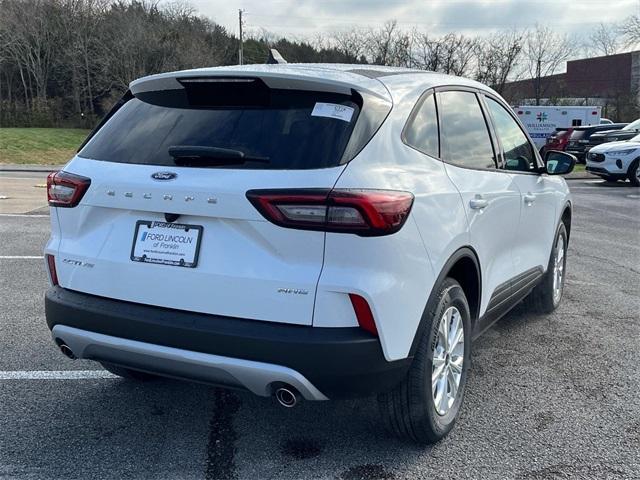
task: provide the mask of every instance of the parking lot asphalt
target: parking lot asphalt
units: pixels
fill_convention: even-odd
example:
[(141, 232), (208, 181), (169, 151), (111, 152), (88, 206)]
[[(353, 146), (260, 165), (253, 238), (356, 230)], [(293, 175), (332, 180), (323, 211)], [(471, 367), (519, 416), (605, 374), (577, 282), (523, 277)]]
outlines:
[[(455, 430), (434, 447), (418, 447), (389, 437), (381, 427), (374, 398), (344, 401), (304, 402), (293, 409), (283, 409), (270, 399), (171, 380), (136, 383), (107, 375), (97, 363), (65, 359), (52, 344), (43, 316), (43, 295), (47, 285), (42, 252), (50, 224), (47, 215), (0, 216), (0, 444), (0, 478), (44, 478), (289, 479), (446, 479), (450, 478), (505, 479), (618, 479), (640, 478), (640, 289), (640, 191), (623, 184), (578, 180), (570, 181), (575, 203), (565, 295), (560, 308), (550, 316), (535, 316), (519, 307), (492, 327), (473, 347), (473, 364), (462, 413)], [(8, 172), (0, 180), (11, 180)]]

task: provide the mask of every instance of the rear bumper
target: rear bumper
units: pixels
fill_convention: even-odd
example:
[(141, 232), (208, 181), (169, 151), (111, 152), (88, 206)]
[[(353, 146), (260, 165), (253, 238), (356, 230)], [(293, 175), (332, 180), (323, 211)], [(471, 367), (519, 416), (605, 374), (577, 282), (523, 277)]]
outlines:
[(158, 373), (169, 377), (184, 378), (205, 383), (218, 384), (245, 388), (258, 395), (267, 396), (272, 395), (272, 384), (287, 384), (296, 388), (306, 400), (326, 400), (327, 398), (301, 374), (287, 367), (184, 350), (114, 337), (62, 325), (55, 325), (52, 331), (52, 336), (68, 346), (77, 358), (101, 360), (143, 371)]
[(385, 359), (378, 339), (358, 328), (324, 328), (256, 321), (196, 313), (143, 305), (98, 297), (53, 286), (45, 296), (46, 321), (55, 338), (59, 338), (69, 345), (78, 357), (113, 363), (127, 367), (174, 377), (214, 384), (245, 388), (259, 395), (270, 395), (273, 385), (287, 382), (297, 388), (304, 397), (311, 400), (372, 394), (390, 389), (406, 375), (411, 358), (390, 362)]

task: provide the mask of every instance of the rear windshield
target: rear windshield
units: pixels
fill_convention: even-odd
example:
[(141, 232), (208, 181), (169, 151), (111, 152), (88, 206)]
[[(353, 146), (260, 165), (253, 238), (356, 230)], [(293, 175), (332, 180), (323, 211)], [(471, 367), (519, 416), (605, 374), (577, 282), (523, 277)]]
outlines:
[(622, 128), (624, 129), (622, 130), (629, 130), (640, 129), (640, 119), (638, 119)]
[(356, 98), (345, 95), (318, 92), (271, 90), (255, 104), (245, 101), (230, 105), (210, 107), (183, 105), (178, 107), (162, 105), (162, 98), (155, 94), (152, 104), (135, 97), (128, 101), (104, 124), (79, 153), (81, 157), (112, 162), (169, 166), (180, 164), (175, 151), (191, 151), (200, 147), (200, 151), (222, 151), (228, 156), (230, 152), (243, 158), (242, 162), (204, 162), (201, 166), (196, 158), (189, 162), (189, 166), (265, 169), (309, 169), (339, 166), (361, 108)]
[(570, 136), (571, 141), (572, 140), (575, 140), (582, 139), (585, 135), (587, 131), (585, 130), (573, 130), (573, 131)]
[(571, 132), (567, 129), (563, 129), (557, 128), (556, 131), (550, 136), (557, 138), (563, 138), (569, 136)]

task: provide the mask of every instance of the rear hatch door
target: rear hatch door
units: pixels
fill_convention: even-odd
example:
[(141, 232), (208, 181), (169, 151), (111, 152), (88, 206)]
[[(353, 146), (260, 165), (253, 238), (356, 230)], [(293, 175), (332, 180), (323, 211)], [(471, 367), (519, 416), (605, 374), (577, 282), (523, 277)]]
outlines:
[(62, 234), (56, 258), (60, 286), (87, 293), (150, 305), (236, 317), (306, 325), (312, 324), (315, 291), (323, 260), (324, 232), (286, 229), (267, 222), (246, 198), (247, 190), (270, 188), (332, 188), (344, 167), (344, 154), (361, 110), (361, 99), (357, 95), (268, 89), (258, 79), (248, 88), (249, 82), (197, 85), (188, 94), (157, 91), (152, 95), (130, 98), (117, 110), (64, 170), (90, 178), (91, 186), (76, 208), (56, 208)]

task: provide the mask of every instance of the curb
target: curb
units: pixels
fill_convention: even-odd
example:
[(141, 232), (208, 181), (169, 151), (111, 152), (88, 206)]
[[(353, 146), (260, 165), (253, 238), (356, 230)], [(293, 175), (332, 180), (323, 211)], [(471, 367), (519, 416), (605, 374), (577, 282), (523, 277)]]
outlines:
[(24, 172), (45, 173), (49, 173), (53, 171), (61, 170), (63, 167), (63, 165), (57, 166), (52, 165), (44, 166), (35, 166), (23, 165), (25, 166), (17, 165), (10, 165), (4, 166), (0, 165), (0, 172)]
[(565, 180), (586, 180), (597, 179), (597, 177), (593, 175), (581, 175), (579, 176), (564, 176)]

